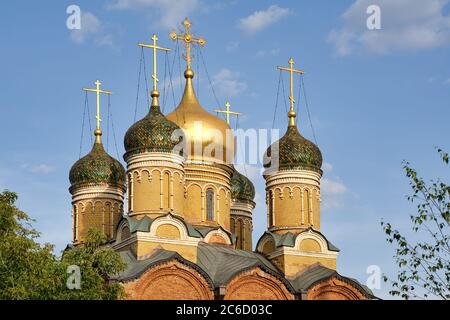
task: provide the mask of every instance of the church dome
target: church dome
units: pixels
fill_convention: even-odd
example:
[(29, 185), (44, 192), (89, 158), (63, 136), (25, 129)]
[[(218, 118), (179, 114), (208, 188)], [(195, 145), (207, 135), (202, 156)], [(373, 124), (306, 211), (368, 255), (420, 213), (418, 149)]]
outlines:
[(145, 117), (134, 124), (129, 128), (125, 135), (124, 142), (125, 149), (126, 151), (125, 158), (131, 154), (149, 152), (172, 152), (175, 146), (180, 142), (182, 138), (172, 139), (173, 133), (180, 128), (174, 123), (166, 118), (161, 112), (159, 106), (152, 105), (149, 112)]
[(231, 178), (231, 195), (233, 199), (242, 200), (253, 201), (255, 197), (255, 189), (253, 183), (245, 176), (240, 173), (234, 168), (233, 174)]
[(200, 104), (196, 97), (192, 82), (195, 73), (190, 69), (185, 70), (186, 85), (182, 100), (176, 109), (171, 113), (166, 118), (174, 122), (184, 130), (187, 145), (185, 150), (188, 160), (200, 161), (229, 164), (234, 161), (234, 138), (230, 126), (223, 120), (207, 112)]
[(279, 168), (281, 170), (288, 170), (303, 169), (317, 171), (321, 172), (322, 160), (322, 155), (320, 149), (313, 143), (302, 136), (295, 125), (289, 125), (286, 134), (277, 143), (273, 144), (268, 148), (264, 157), (264, 167), (269, 168), (272, 163), (272, 158), (276, 160), (278, 152)]
[(69, 174), (69, 179), (71, 184), (71, 188), (91, 184), (106, 184), (124, 187), (126, 179), (125, 171), (120, 162), (109, 155), (105, 150), (101, 142), (95, 142), (90, 152), (85, 156), (77, 161), (72, 167)]

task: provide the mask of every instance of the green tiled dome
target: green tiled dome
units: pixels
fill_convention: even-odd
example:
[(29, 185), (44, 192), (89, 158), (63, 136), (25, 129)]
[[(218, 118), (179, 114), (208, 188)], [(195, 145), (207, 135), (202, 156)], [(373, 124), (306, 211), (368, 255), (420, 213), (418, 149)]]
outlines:
[(231, 195), (233, 199), (253, 201), (255, 197), (255, 189), (253, 183), (246, 177), (240, 173), (235, 169), (231, 178)]
[(264, 162), (264, 167), (267, 168), (271, 166), (271, 160), (272, 152), (274, 153), (273, 158), (277, 158), (276, 153), (279, 149), (279, 170), (288, 170), (303, 169), (317, 171), (321, 172), (322, 160), (322, 154), (318, 147), (313, 143), (302, 136), (299, 132), (296, 126), (289, 126), (286, 133), (279, 141), (278, 147), (276, 144), (272, 144), (266, 151)]
[(93, 146), (92, 150), (85, 156), (76, 162), (72, 167), (70, 171), (69, 178), (72, 188), (74, 187), (91, 184), (106, 184), (125, 187), (126, 175), (123, 167), (119, 161), (108, 155), (101, 143), (96, 142)]
[(181, 138), (172, 140), (172, 135), (176, 129), (181, 130), (176, 124), (166, 119), (166, 118), (161, 112), (159, 106), (151, 106), (149, 113), (142, 119), (137, 122), (129, 128), (125, 135), (124, 144), (126, 151), (125, 158), (132, 154), (148, 152), (171, 152), (174, 148), (181, 140)]

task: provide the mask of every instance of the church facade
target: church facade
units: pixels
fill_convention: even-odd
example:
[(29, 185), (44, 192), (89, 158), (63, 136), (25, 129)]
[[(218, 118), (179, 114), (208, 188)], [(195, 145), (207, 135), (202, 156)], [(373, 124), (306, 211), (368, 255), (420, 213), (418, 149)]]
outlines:
[[(229, 123), (204, 110), (197, 98), (193, 86), (194, 73), (191, 67), (190, 49), (194, 42), (203, 45), (206, 41), (194, 38), (190, 32), (190, 22), (186, 19), (183, 23), (186, 30), (182, 35), (171, 34), (171, 38), (184, 41), (186, 48), (185, 90), (178, 107), (168, 115), (162, 114), (157, 88), (156, 71), (156, 37), (152, 47), (155, 55), (152, 100), (148, 114), (129, 128), (124, 138), (126, 169), (103, 149), (99, 124), (95, 132), (96, 140), (90, 153), (75, 163), (70, 172), (70, 191), (72, 198), (73, 245), (82, 245), (88, 230), (93, 227), (101, 230), (109, 239), (108, 245), (121, 254), (127, 265), (125, 272), (110, 279), (122, 283), (128, 299), (196, 299), (205, 300), (220, 299), (315, 300), (338, 299), (354, 300), (375, 298), (369, 289), (355, 280), (341, 275), (336, 270), (336, 261), (339, 250), (320, 232), (320, 188), (322, 156), (318, 147), (301, 135), (296, 125), (292, 98), (286, 134), (266, 150), (264, 178), (266, 182), (267, 229), (256, 244), (252, 244), (253, 216), (255, 189), (251, 181), (234, 168), (235, 142)], [(102, 92), (97, 85), (97, 95)], [(290, 72), (294, 72), (291, 61)]]

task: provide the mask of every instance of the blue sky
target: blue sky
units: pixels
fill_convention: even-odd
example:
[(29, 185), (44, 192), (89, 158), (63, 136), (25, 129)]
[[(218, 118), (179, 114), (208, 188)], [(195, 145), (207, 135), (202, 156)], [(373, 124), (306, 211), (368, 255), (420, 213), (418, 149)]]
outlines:
[[(140, 51), (136, 43), (149, 40), (152, 33), (157, 33), (163, 46), (176, 47), (166, 34), (188, 14), (193, 24), (193, 32), (206, 38), (209, 44), (202, 50), (220, 105), (229, 99), (234, 109), (243, 113), (239, 123), (241, 128), (272, 128), (278, 80), (277, 65), (286, 65), (290, 55), (297, 61), (296, 66), (307, 70), (304, 78), (312, 121), (325, 162), (322, 186), (322, 232), (342, 250), (338, 259), (338, 271), (366, 282), (368, 265), (378, 265), (385, 274), (392, 275), (395, 269), (392, 259), (393, 249), (386, 244), (380, 225), (382, 217), (406, 231), (409, 225), (409, 214), (415, 209), (405, 200), (410, 188), (402, 170), (402, 160), (408, 160), (426, 177), (448, 178), (434, 150), (435, 145), (450, 151), (448, 120), (450, 116), (450, 24), (448, 0), (357, 1), (227, 1), (181, 0), (174, 4), (164, 0), (106, 0), (102, 1), (49, 1), (43, 2), (15, 1), (2, 4), (0, 67), (0, 132), (3, 137), (0, 160), (0, 188), (19, 192), (19, 206), (37, 220), (36, 227), (43, 233), (42, 240), (55, 243), (59, 252), (71, 239), (70, 201), (68, 174), (71, 165), (78, 159), (84, 98), (82, 87), (91, 85), (99, 77), (105, 88), (114, 91), (111, 101), (119, 154), (123, 154), (123, 134), (133, 122), (137, 89)], [(249, 166), (247, 171), (257, 187), (257, 207), (254, 214), (255, 242), (265, 229), (264, 183), (257, 166)], [(200, 64), (200, 102), (211, 112), (217, 105), (204, 69)], [(71, 31), (66, 28), (66, 7), (77, 4), (83, 12), (81, 31)], [(369, 31), (366, 27), (366, 7), (377, 3), (381, 9), (382, 30)], [(305, 136), (313, 139), (304, 102), (300, 101), (299, 127)], [(274, 127), (284, 132), (287, 122), (283, 103), (280, 99)], [(180, 98), (178, 57), (173, 75), (176, 101)], [(141, 94), (137, 117), (141, 117), (146, 113), (145, 97)], [(83, 154), (90, 149), (89, 132), (84, 132)], [(389, 287), (383, 284), (376, 294), (385, 297)], [(166, 113), (175, 107), (170, 98), (164, 107)], [(159, 66), (161, 81), (165, 63), (163, 57)], [(108, 151), (116, 157), (111, 137)], [(148, 72), (150, 69), (150, 52), (146, 52)], [(94, 107), (94, 96), (89, 101)]]

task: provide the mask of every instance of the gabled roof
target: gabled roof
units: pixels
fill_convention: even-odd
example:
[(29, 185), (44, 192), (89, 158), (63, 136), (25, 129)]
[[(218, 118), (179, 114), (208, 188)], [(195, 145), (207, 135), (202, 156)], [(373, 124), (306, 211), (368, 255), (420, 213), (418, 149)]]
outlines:
[(189, 261), (176, 252), (158, 248), (147, 258), (143, 260), (137, 260), (132, 251), (125, 251), (120, 253), (127, 266), (126, 270), (119, 275), (110, 279), (121, 281), (127, 281), (138, 278), (149, 269), (173, 259), (190, 267), (203, 275), (203, 276), (213, 289), (226, 285), (234, 277), (241, 273), (252, 269), (258, 267), (264, 271), (276, 277), (285, 284), (289, 291), (299, 293), (308, 291), (311, 287), (319, 282), (335, 277), (357, 288), (369, 298), (376, 298), (368, 287), (360, 283), (354, 279), (342, 276), (334, 270), (326, 268), (320, 264), (313, 265), (304, 270), (293, 279), (287, 280), (280, 270), (262, 255), (257, 253), (234, 249), (224, 246), (200, 243), (198, 249), (198, 263), (194, 263)]
[(196, 264), (185, 259), (176, 252), (167, 250), (160, 248), (156, 249), (153, 254), (143, 260), (137, 260), (134, 254), (130, 251), (120, 252), (121, 255), (127, 266), (126, 270), (116, 277), (113, 277), (114, 280), (125, 281), (138, 278), (146, 271), (155, 266), (174, 259), (184, 264), (189, 266), (203, 275), (207, 281), (211, 283), (213, 287), (219, 287), (225, 285), (235, 276), (242, 272), (258, 267), (264, 271), (276, 277), (286, 285), (290, 291), (294, 292), (294, 289), (289, 282), (273, 264), (261, 255), (257, 253), (234, 249), (224, 246), (200, 243), (198, 249), (198, 263)]
[(134, 254), (130, 250), (126, 251), (120, 252), (121, 257), (127, 265), (127, 268), (119, 275), (111, 278), (111, 279), (121, 281), (126, 281), (138, 278), (149, 269), (153, 267), (164, 263), (174, 259), (192, 268), (202, 274), (206, 280), (210, 283), (211, 287), (213, 287), (212, 282), (208, 275), (200, 268), (195, 264), (189, 261), (176, 252), (167, 250), (161, 248), (157, 248), (151, 256), (146, 259), (142, 260), (137, 260)]
[[(137, 219), (129, 216), (126, 216), (122, 219), (126, 219), (128, 221), (131, 233), (140, 231), (141, 232), (147, 232), (150, 230), (152, 223), (160, 217), (154, 219), (147, 216), (141, 219)], [(174, 217), (182, 222), (186, 227), (189, 237), (202, 238), (202, 233), (201, 233), (193, 226), (185, 221), (181, 218), (175, 216), (170, 213), (165, 214), (167, 215), (160, 216), (162, 217), (169, 216)]]
[[(340, 252), (340, 249), (338, 248), (329, 241), (323, 234), (318, 231), (313, 229), (314, 228), (308, 228), (308, 229), (296, 234), (289, 232), (286, 233), (281, 235), (273, 232), (267, 231), (264, 234), (260, 239), (261, 240), (264, 236), (264, 235), (268, 234), (272, 236), (275, 242), (275, 246), (278, 247), (283, 246), (294, 247), (297, 237), (302, 234), (302, 233), (311, 231), (320, 235), (325, 240), (327, 244), (328, 250), (336, 252)], [(258, 242), (257, 246), (257, 248), (259, 244)]]
[(284, 277), (280, 271), (268, 260), (262, 255), (258, 253), (235, 249), (223, 246), (200, 243), (198, 249), (198, 266), (202, 268), (210, 277), (213, 281), (215, 286), (217, 287), (225, 285), (235, 276), (240, 273), (251, 269), (257, 267), (275, 276), (285, 283), (288, 288), (292, 290), (289, 282)]
[(336, 271), (325, 267), (320, 264), (315, 264), (302, 271), (298, 276), (290, 281), (293, 286), (297, 292), (305, 292), (314, 285), (319, 282), (324, 281), (332, 277), (335, 277), (343, 281), (348, 282), (357, 288), (363, 293), (370, 298), (375, 298), (372, 291), (366, 286), (362, 284), (355, 279), (350, 278), (342, 276)]

